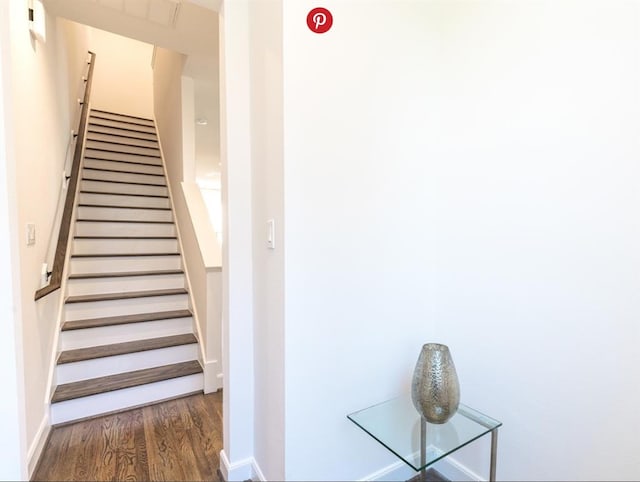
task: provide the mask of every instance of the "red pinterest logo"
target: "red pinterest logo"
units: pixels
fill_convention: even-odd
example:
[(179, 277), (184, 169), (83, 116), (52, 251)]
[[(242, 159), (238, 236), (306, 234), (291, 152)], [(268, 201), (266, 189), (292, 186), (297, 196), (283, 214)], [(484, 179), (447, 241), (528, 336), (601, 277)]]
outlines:
[(313, 9), (308, 13), (307, 18), (307, 24), (310, 30), (314, 32), (319, 34), (326, 33), (332, 26), (333, 22), (333, 18), (331, 12), (325, 8), (319, 7)]

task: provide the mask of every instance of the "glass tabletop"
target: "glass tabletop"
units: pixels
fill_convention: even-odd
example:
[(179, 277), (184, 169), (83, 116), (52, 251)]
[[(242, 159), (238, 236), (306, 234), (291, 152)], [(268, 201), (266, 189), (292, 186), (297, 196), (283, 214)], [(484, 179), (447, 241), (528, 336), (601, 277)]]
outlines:
[[(501, 426), (502, 423), (462, 404), (454, 416), (444, 424), (433, 424), (424, 422), (412, 403), (410, 396), (405, 395), (347, 415), (349, 419), (410, 466), (417, 471), (421, 470), (460, 448)], [(424, 455), (421, 449), (423, 445), (421, 436), (423, 426), (427, 435), (424, 441)]]

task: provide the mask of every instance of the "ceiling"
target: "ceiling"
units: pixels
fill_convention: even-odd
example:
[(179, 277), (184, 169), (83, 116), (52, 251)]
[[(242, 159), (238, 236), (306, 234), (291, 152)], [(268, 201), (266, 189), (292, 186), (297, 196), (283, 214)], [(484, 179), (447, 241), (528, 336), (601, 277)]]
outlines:
[(45, 9), (50, 13), (70, 20), (185, 54), (218, 55), (218, 14), (214, 7), (219, 5), (219, 0), (44, 0)]
[(113, 9), (121, 13), (152, 22), (167, 27), (174, 27), (178, 17), (181, 4), (177, 1), (169, 0), (158, 0), (154, 1), (146, 0), (91, 0), (98, 5)]

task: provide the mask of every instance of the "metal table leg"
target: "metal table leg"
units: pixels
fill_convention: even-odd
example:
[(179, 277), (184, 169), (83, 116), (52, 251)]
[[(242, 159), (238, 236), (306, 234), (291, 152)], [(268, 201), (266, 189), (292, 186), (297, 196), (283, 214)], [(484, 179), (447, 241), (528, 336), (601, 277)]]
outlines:
[[(420, 462), (422, 467), (426, 464), (427, 432), (427, 423), (425, 419), (421, 417), (421, 422), (420, 445)], [(426, 472), (426, 468), (421, 469), (421, 474), (424, 474)]]
[(489, 482), (495, 482), (496, 478), (496, 469), (497, 451), (497, 447), (498, 429), (496, 428), (491, 431), (491, 450), (490, 467), (490, 471)]

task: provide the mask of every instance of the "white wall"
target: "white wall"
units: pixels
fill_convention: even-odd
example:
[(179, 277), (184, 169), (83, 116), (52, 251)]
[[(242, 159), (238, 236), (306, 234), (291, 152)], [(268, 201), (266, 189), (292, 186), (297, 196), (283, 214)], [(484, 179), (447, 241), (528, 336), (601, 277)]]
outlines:
[(181, 83), (182, 71), (185, 60), (185, 56), (176, 52), (161, 48), (156, 48), (153, 67), (154, 112), (165, 159), (167, 171), (170, 178), (176, 182), (180, 182), (184, 179), (182, 167), (183, 150), (182, 145), (182, 91)]
[[(46, 384), (50, 367), (54, 333), (56, 328), (56, 309), (43, 310), (42, 306), (55, 307), (59, 293), (52, 294), (41, 302), (35, 303), (33, 297), (40, 284), (40, 268), (46, 257), (55, 210), (60, 193), (61, 179), (73, 116), (68, 110), (70, 105), (69, 96), (76, 95), (77, 79), (70, 79), (65, 73), (77, 69), (66, 66), (60, 59), (58, 44), (58, 28), (65, 28), (48, 15), (46, 20), (47, 32), (47, 43), (33, 42), (29, 35), (24, 17), (24, 2), (17, 1), (11, 4), (12, 68), (12, 137), (17, 198), (14, 207), (18, 211), (17, 239), (19, 244), (21, 309), (19, 313), (22, 322), (25, 375), (26, 435), (29, 446), (36, 442), (47, 422), (46, 402), (48, 395)], [(26, 223), (34, 223), (36, 227), (36, 244), (28, 247), (23, 239)], [(86, 45), (78, 43), (67, 48), (86, 52)]]
[[(634, 207), (639, 205), (640, 53), (640, 5), (636, 2), (545, 2), (459, 5), (447, 9), (442, 31), (443, 58), (456, 59), (441, 66), (447, 82), (442, 84), (441, 135), (432, 141), (440, 154), (426, 186), (433, 194), (433, 224), (436, 234), (436, 315), (439, 339), (449, 342), (456, 358), (465, 400), (503, 420), (498, 475), (504, 479), (595, 479), (638, 480), (640, 473), (637, 409), (640, 393), (632, 381), (640, 376), (638, 278), (640, 233)], [(461, 461), (474, 462), (472, 453)]]
[(206, 393), (221, 388), (221, 260), (221, 248), (210, 221), (200, 190), (195, 182), (194, 155), (193, 80), (182, 75), (185, 60), (184, 55), (157, 47), (153, 66), (154, 100), (155, 116), (180, 236), (183, 255), (193, 301), (193, 308), (201, 343)]
[(254, 369), (252, 228), (251, 169), (249, 37), (249, 2), (245, 0), (224, 3), (220, 13), (220, 36), (221, 66), (220, 75), (221, 101), (221, 124), (220, 143), (222, 167), (223, 205), (223, 281), (222, 345), (224, 378), (223, 405), (224, 449), (221, 455), (221, 470), (226, 480), (244, 480), (255, 476), (250, 468), (254, 453)]
[(3, 382), (3, 395), (0, 399), (0, 424), (3, 428), (3, 435), (0, 439), (0, 480), (19, 480), (28, 478), (26, 468), (26, 447), (24, 393), (22, 353), (22, 330), (17, 315), (20, 309), (19, 268), (17, 261), (17, 243), (15, 201), (14, 165), (11, 141), (6, 138), (7, 128), (12, 122), (7, 103), (11, 102), (7, 88), (11, 81), (8, 70), (11, 68), (9, 46), (9, 4), (3, 1), (0, 5), (0, 204), (0, 229), (5, 233), (14, 233), (0, 237), (0, 264), (5, 267), (0, 276), (0, 316), (3, 335), (0, 339), (0, 371)]
[(285, 243), (286, 477), (291, 480), (355, 480), (394, 462), (395, 458), (345, 418), (347, 414), (407, 391), (413, 368), (422, 344), (434, 339), (433, 294), (433, 232), (423, 214), (429, 199), (423, 185), (430, 175), (428, 137), (437, 125), (435, 82), (438, 69), (433, 61), (436, 34), (429, 26), (433, 9), (425, 2), (327, 2), (334, 15), (334, 27), (326, 36), (310, 32), (304, 20), (314, 2), (284, 1), (284, 115)]
[(90, 29), (90, 48), (96, 55), (96, 64), (94, 75), (91, 103), (92, 108), (102, 109), (137, 116), (149, 118), (153, 117), (153, 75), (151, 67), (151, 61), (153, 45), (124, 37), (100, 29)]
[[(33, 296), (40, 285), (41, 264), (46, 260), (55, 212), (60, 194), (62, 176), (70, 133), (75, 117), (73, 98), (78, 96), (79, 74), (86, 65), (83, 60), (87, 50), (84, 33), (65, 22), (46, 15), (46, 42), (36, 41), (29, 35), (25, 0), (14, 0), (3, 6), (3, 66), (2, 96), (4, 100), (3, 145), (3, 175), (7, 186), (9, 226), (4, 229), (12, 246), (12, 262), (3, 265), (13, 273), (7, 296), (13, 291), (12, 305), (5, 306), (13, 315), (4, 322), (15, 320), (16, 325), (7, 327), (8, 343), (15, 342), (13, 349), (6, 347), (8, 356), (15, 354), (19, 359), (12, 364), (7, 361), (7, 369), (18, 367), (17, 380), (9, 377), (9, 398), (14, 397), (13, 384), (18, 383), (17, 404), (19, 415), (15, 422), (20, 425), (22, 438), (19, 445), (20, 455), (15, 462), (21, 466), (21, 478), (27, 477), (35, 462), (49, 426), (47, 381), (52, 357), (54, 335), (57, 328), (57, 307), (60, 294), (56, 292), (36, 303)], [(27, 223), (34, 223), (36, 228), (36, 244), (27, 247), (24, 236)]]
[[(326, 35), (311, 34), (303, 20), (315, 1), (283, 0), (284, 100), (285, 294), (286, 478), (293, 480), (355, 480), (395, 461), (383, 448), (345, 419), (347, 413), (408, 391), (411, 373), (422, 342), (437, 341), (449, 344), (460, 375), (463, 401), (503, 421), (497, 462), (500, 480), (633, 479), (640, 477), (637, 407), (640, 393), (633, 385), (639, 374), (638, 283), (640, 233), (633, 207), (640, 205), (638, 129), (640, 125), (639, 3), (544, 1), (324, 2), (334, 15), (334, 28)], [(459, 460), (470, 469), (486, 476), (488, 447), (481, 443), (470, 446)]]
[(221, 263), (221, 248), (212, 225), (199, 187), (193, 182), (181, 182), (179, 189), (185, 211), (182, 215), (183, 219), (179, 220), (183, 251), (187, 265), (194, 306), (199, 323), (204, 358), (205, 394), (222, 388), (221, 339)]
[[(219, 174), (220, 168), (220, 129), (219, 114), (220, 110), (219, 99), (218, 59), (216, 55), (215, 59), (216, 65), (215, 74), (209, 78), (201, 80), (196, 79), (194, 83), (195, 109), (195, 119), (207, 118), (207, 125), (195, 125), (195, 154), (197, 159), (196, 170), (196, 176), (199, 182), (203, 182), (219, 188), (220, 182)], [(218, 174), (217, 177), (212, 171)]]
[[(251, 78), (251, 141), (253, 201), (252, 209), (253, 223), (254, 336), (255, 390), (255, 458), (267, 480), (284, 480), (285, 447), (284, 442), (285, 429), (284, 368), (284, 264), (285, 242), (284, 238), (283, 159), (283, 88), (282, 55), (282, 0), (251, 2), (249, 11)], [(275, 223), (275, 250), (268, 249), (266, 241), (267, 219), (273, 219)]]

